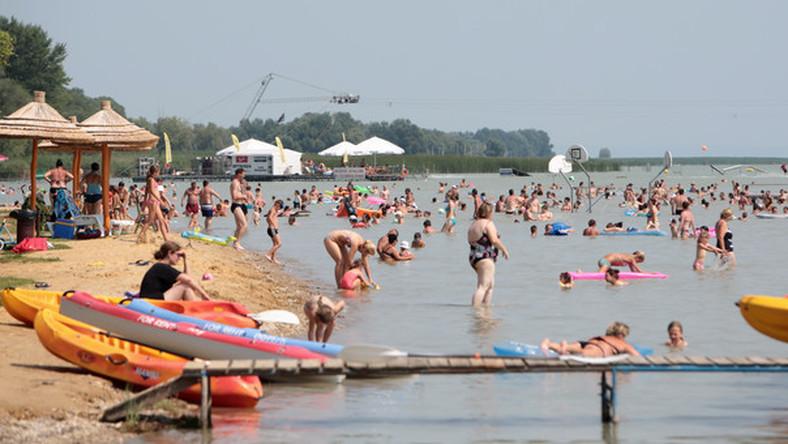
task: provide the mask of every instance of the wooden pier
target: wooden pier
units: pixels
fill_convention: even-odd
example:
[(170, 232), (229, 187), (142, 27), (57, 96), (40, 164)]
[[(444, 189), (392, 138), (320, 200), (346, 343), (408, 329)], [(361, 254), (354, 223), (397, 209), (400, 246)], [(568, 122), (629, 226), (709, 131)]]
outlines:
[(203, 427), (211, 427), (211, 398), (209, 377), (218, 376), (256, 375), (263, 379), (274, 377), (279, 378), (297, 379), (303, 377), (342, 375), (359, 378), (369, 378), (415, 374), (539, 373), (600, 373), (602, 423), (616, 422), (615, 395), (617, 372), (720, 372), (765, 373), (788, 372), (788, 358), (739, 357), (699, 357), (677, 356), (631, 357), (611, 363), (586, 363), (571, 359), (525, 358), (511, 358), (495, 356), (460, 355), (456, 356), (413, 356), (382, 359), (371, 362), (347, 362), (339, 359), (315, 360), (263, 360), (193, 361), (186, 365), (181, 376), (143, 391), (104, 411), (101, 421), (113, 422), (124, 419), (130, 411), (174, 395), (197, 382), (201, 383), (202, 391), (200, 422)]

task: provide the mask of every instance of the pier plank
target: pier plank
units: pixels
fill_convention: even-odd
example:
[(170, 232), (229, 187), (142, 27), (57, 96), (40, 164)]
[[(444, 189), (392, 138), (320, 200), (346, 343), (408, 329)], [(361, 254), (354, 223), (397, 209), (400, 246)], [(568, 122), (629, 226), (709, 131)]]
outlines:
[(714, 365), (714, 363), (706, 357), (700, 356), (695, 356), (691, 357), (688, 357), (688, 359), (692, 364), (700, 366), (710, 366)]

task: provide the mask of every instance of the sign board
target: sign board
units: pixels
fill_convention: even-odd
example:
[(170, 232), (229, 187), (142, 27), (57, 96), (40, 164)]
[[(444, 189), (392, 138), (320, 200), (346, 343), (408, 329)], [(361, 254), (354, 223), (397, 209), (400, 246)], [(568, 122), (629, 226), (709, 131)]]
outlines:
[(576, 144), (569, 147), (565, 156), (572, 161), (580, 163), (586, 162), (589, 158), (587, 150), (581, 145)]
[(333, 169), (335, 179), (352, 180), (362, 180), (366, 179), (366, 173), (365, 168), (361, 167), (337, 167)]
[(234, 170), (238, 168), (244, 168), (247, 174), (254, 175), (273, 175), (273, 159), (272, 155), (233, 155), (232, 160), (231, 169)]
[(572, 164), (565, 159), (567, 158), (563, 155), (556, 155), (549, 161), (548, 166), (548, 171), (553, 174), (557, 174), (562, 173), (566, 174), (572, 172)]

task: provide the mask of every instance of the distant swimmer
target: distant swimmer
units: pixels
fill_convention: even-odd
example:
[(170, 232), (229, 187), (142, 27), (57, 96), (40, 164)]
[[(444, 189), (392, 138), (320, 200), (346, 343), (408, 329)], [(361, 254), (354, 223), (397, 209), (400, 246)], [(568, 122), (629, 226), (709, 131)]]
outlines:
[(553, 351), (561, 355), (574, 354), (580, 355), (586, 357), (606, 357), (624, 354), (628, 354), (632, 356), (640, 356), (640, 353), (630, 344), (624, 340), (629, 335), (630, 329), (626, 324), (619, 322), (615, 322), (608, 327), (604, 336), (597, 336), (584, 341), (579, 341), (568, 343), (564, 340), (559, 343), (552, 342), (546, 337), (541, 343), (541, 349), (546, 353)]
[(416, 232), (415, 234), (414, 232), (414, 237), (410, 245), (414, 248), (424, 248), (426, 245), (425, 241), (423, 240), (422, 235), (420, 232)]
[(563, 289), (570, 289), (574, 287), (574, 282), (572, 277), (570, 273), (568, 272), (562, 272), (559, 276), (559, 286)]
[(629, 284), (620, 278), (619, 270), (613, 268), (609, 268), (605, 273), (605, 281), (612, 286), (625, 286)]
[(313, 296), (305, 303), (303, 308), (305, 316), (307, 317), (309, 325), (308, 330), (308, 339), (311, 341), (326, 342), (329, 340), (334, 328), (337, 315), (344, 309), (345, 305), (344, 301), (339, 301), (335, 302), (324, 296)]
[(588, 222), (588, 226), (584, 229), (582, 235), (585, 236), (589, 236), (594, 237), (599, 235), (600, 233), (597, 227), (597, 223), (594, 219), (590, 219)]
[(673, 349), (682, 349), (688, 346), (688, 343), (684, 337), (684, 333), (682, 324), (678, 321), (672, 321), (668, 326), (667, 330), (668, 334), (668, 340), (665, 345)]
[(477, 273), (477, 286), (472, 298), (472, 305), (476, 306), (482, 304), (487, 305), (491, 303), (494, 286), (495, 272), (495, 265), (499, 252), (508, 260), (509, 252), (498, 236), (497, 228), (492, 220), (493, 208), (490, 203), (483, 203), (480, 207), (475, 220), (468, 229), (467, 238), (470, 248), (469, 262), (471, 266)]
[(715, 247), (709, 244), (710, 234), (707, 226), (701, 226), (696, 243), (696, 256), (695, 261), (693, 264), (693, 270), (698, 271), (702, 271), (704, 267), (706, 252), (711, 252), (723, 256), (727, 253), (723, 250)]
[(645, 261), (645, 253), (639, 250), (631, 254), (621, 253), (611, 253), (606, 255), (598, 261), (598, 272), (604, 273), (613, 266), (628, 266), (632, 272), (642, 272), (642, 271), (637, 264)]

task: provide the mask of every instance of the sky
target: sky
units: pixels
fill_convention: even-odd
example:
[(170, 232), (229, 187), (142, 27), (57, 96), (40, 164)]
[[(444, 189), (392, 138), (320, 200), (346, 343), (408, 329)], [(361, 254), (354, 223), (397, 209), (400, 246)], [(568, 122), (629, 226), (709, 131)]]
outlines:
[[(668, 149), (676, 156), (724, 155), (788, 156), (788, 59), (786, 55), (788, 2), (777, 0), (737, 1), (711, 0), (642, 2), (598, 0), (492, 1), (226, 1), (220, 2), (137, 0), (132, 2), (90, 1), (0, 0), (0, 14), (43, 26), (53, 40), (67, 44), (66, 68), (74, 86), (93, 96), (110, 95), (126, 107), (128, 116), (152, 118), (175, 115), (196, 123), (237, 124), (252, 101), (261, 79), (270, 72), (277, 73), (252, 117), (292, 119), (306, 112), (346, 111), (364, 122), (405, 118), (422, 127), (451, 131), (472, 131), (485, 127), (506, 129), (533, 128), (547, 131), (558, 154), (575, 142), (586, 146), (593, 157), (601, 147), (608, 147), (615, 156), (660, 156)], [(336, 93), (360, 94), (360, 103), (352, 105), (330, 104), (326, 98)]]

